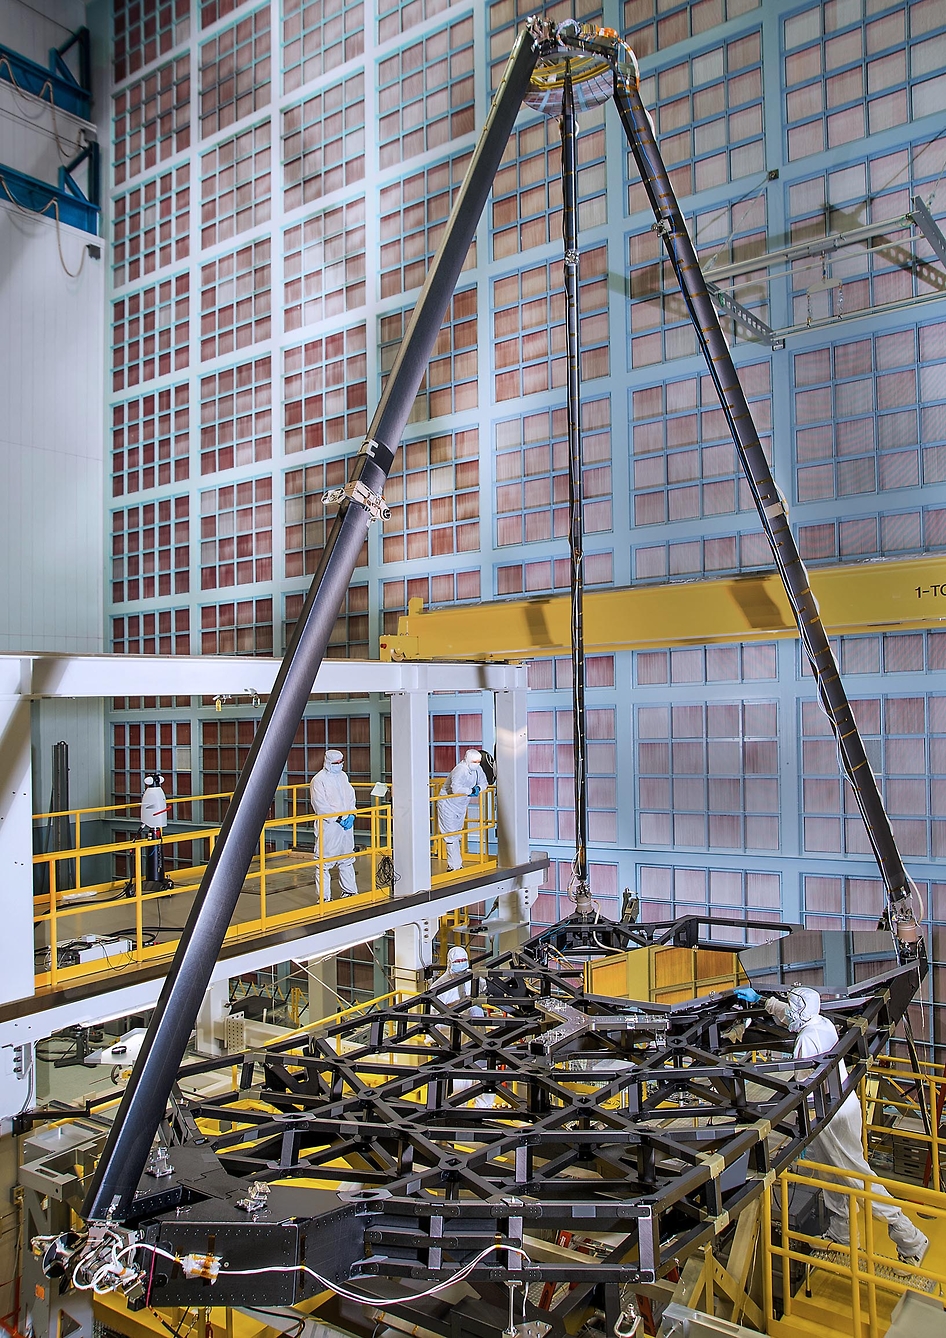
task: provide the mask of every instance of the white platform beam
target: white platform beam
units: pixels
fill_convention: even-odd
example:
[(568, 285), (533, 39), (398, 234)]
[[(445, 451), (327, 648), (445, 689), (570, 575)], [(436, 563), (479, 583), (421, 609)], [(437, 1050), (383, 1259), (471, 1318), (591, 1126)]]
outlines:
[[(411, 926), (404, 942), (406, 946), (423, 920), (426, 907), (398, 906), (396, 897), (376, 913), (348, 924), (329, 926), (292, 941), (273, 944), (218, 961), (211, 978), (211, 984), (263, 969), (288, 960), (303, 962), (346, 951), (360, 944), (374, 941), (388, 931)], [(117, 987), (106, 994), (66, 1000), (54, 1007), (0, 1022), (0, 1050), (38, 1040), (71, 1025), (89, 1026), (115, 1018), (146, 1011), (156, 1004), (163, 982), (163, 976), (146, 981)], [(461, 887), (455, 892), (439, 896), (430, 906), (428, 915), (437, 917), (457, 908), (483, 900), (484, 894), (504, 895), (520, 884), (511, 878), (489, 884), (486, 889), (479, 885)], [(417, 956), (410, 960), (423, 962), (423, 945), (417, 941)], [(11, 1113), (0, 1108), (0, 1116)]]
[[(278, 659), (214, 656), (141, 656), (107, 655), (72, 656), (40, 655), (29, 657), (0, 654), (0, 692), (13, 692), (34, 698), (187, 695), (265, 696), (272, 688), (282, 661)], [(318, 673), (312, 692), (346, 695), (357, 693), (500, 691), (526, 686), (526, 671), (523, 665), (398, 662), (325, 659)], [(25, 686), (21, 686), (22, 665), (27, 665)]]

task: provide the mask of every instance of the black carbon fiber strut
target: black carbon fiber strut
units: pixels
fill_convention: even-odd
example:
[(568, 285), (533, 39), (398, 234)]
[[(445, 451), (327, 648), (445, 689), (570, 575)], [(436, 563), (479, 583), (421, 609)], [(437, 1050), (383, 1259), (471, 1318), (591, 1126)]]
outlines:
[(821, 701), (834, 731), (843, 767), (852, 785), (891, 906), (903, 901), (911, 893), (911, 886), (830, 645), (804, 563), (795, 542), (784, 501), (765, 456), (718, 317), (659, 150), (650, 119), (641, 99), (636, 66), (618, 62), (615, 69), (615, 100), (625, 133), (655, 216), (655, 231), (660, 235), (680, 287), (709, 372), (713, 380), (765, 532), (797, 623), (802, 643), (813, 670)]
[(243, 767), (132, 1074), (82, 1208), (86, 1220), (123, 1219), (133, 1200), (189, 1039), (270, 806), (363, 544), (369, 520), (383, 515), (383, 489), (465, 259), (541, 49), (536, 27), (524, 28), (515, 44), (440, 244), (357, 461), (247, 759)]

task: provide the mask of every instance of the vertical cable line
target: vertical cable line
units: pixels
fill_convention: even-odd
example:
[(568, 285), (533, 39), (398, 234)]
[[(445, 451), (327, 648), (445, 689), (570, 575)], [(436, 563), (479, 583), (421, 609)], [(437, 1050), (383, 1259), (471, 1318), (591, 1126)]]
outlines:
[(567, 401), (570, 587), (570, 641), (571, 645), (575, 832), (575, 853), (570, 891), (580, 914), (590, 912), (588, 879), (585, 687), (585, 665), (583, 624), (584, 562), (583, 501), (583, 460), (580, 407), (579, 256), (578, 243), (578, 188), (576, 142), (578, 133), (572, 77), (567, 68), (563, 83), (560, 125), (562, 148), (563, 220)]

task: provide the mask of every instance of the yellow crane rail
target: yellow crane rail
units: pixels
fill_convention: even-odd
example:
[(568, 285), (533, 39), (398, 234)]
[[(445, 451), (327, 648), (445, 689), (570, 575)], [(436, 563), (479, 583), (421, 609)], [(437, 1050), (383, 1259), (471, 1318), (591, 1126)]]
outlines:
[[(775, 572), (586, 592), (584, 612), (585, 649), (588, 654), (627, 650), (756, 641), (798, 636), (779, 575)], [(421, 599), (412, 599), (395, 635), (383, 635), (379, 641), (382, 660), (513, 660), (568, 654), (570, 644), (568, 595), (482, 603), (424, 611)], [(816, 568), (810, 576), (827, 631), (833, 635), (930, 628), (946, 625), (946, 555)]]

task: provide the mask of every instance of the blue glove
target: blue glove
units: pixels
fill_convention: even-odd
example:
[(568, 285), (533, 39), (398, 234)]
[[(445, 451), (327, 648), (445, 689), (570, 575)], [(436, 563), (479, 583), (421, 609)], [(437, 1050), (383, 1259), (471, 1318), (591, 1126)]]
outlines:
[(480, 787), (477, 783), (473, 788), (471, 792), (471, 797), (477, 797), (480, 793)]
[(355, 820), (354, 814), (349, 814), (337, 819), (340, 826), (347, 831), (353, 828)]
[(735, 997), (745, 1004), (749, 1005), (758, 1004), (761, 1000), (761, 996), (752, 986), (737, 987), (734, 992)]

